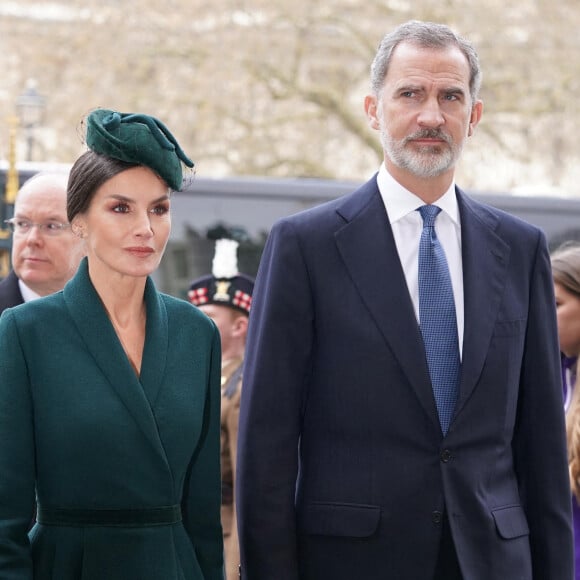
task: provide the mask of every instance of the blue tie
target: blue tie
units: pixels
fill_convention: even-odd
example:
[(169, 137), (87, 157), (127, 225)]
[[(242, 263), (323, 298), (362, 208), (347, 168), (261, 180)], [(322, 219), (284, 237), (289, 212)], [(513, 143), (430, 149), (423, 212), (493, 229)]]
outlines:
[(452, 419), (457, 399), (460, 368), (456, 314), (453, 293), (449, 271), (444, 251), (436, 235), (435, 228), (435, 220), (441, 209), (433, 205), (424, 205), (418, 209), (423, 219), (423, 227), (419, 247), (419, 311), (420, 327), (424, 343), (429, 371), (442, 432), (446, 434)]

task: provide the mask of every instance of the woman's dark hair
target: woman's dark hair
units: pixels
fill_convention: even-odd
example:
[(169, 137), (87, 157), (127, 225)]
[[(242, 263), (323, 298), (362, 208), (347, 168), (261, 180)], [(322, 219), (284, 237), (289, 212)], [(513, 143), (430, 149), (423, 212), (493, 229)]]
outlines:
[(114, 176), (137, 165), (99, 154), (89, 150), (82, 154), (72, 166), (69, 176), (67, 191), (67, 217), (70, 224), (77, 215), (86, 213), (98, 188)]

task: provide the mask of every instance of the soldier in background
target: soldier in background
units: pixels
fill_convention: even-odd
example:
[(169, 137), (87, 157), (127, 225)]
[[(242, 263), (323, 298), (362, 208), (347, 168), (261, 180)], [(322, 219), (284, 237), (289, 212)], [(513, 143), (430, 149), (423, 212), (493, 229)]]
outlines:
[(221, 337), (222, 359), (221, 440), (222, 502), (221, 512), (224, 541), (226, 580), (234, 580), (238, 578), (239, 558), (239, 548), (234, 493), (237, 441), (243, 364), (248, 322), (254, 282), (252, 278), (238, 272), (237, 261), (237, 241), (226, 239), (217, 240), (211, 275), (207, 275), (192, 282), (188, 294), (190, 302), (198, 307), (216, 323)]

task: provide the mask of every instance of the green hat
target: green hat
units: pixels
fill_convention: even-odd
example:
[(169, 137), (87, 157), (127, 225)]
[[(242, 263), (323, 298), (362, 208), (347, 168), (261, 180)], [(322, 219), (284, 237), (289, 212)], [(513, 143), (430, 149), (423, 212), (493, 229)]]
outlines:
[(91, 112), (87, 119), (87, 129), (86, 142), (89, 148), (97, 153), (127, 162), (145, 166), (151, 169), (164, 179), (173, 190), (180, 191), (182, 184), (182, 170), (181, 161), (190, 168), (195, 165), (185, 154), (176, 140), (164, 124), (155, 118), (144, 114), (131, 114), (121, 113), (106, 109), (98, 109)]

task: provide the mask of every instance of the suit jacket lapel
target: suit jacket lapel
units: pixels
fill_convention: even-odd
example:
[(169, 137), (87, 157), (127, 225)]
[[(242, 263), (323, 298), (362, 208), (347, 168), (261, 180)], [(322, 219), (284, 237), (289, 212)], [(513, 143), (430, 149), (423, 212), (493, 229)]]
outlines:
[[(98, 295), (91, 282), (88, 273), (88, 265), (86, 257), (81, 263), (76, 275), (65, 287), (63, 293), (68, 310), (82, 338), (100, 370), (107, 379), (115, 393), (120, 397), (128, 411), (150, 441), (158, 449), (162, 448), (150, 403), (141, 384), (127, 358)], [(161, 337), (146, 342), (142, 370), (151, 377), (146, 380), (150, 390), (149, 396), (156, 396), (156, 390), (151, 385), (165, 365), (161, 365), (158, 371), (154, 370), (151, 360), (160, 355), (163, 363), (166, 352), (152, 352), (156, 347), (165, 340)], [(154, 313), (150, 324), (158, 323), (161, 316)], [(151, 309), (159, 310), (158, 305), (151, 306), (148, 300), (147, 307), (148, 316)], [(147, 298), (154, 290), (148, 280)], [(148, 318), (147, 326), (149, 331), (150, 322)]]
[(510, 248), (494, 231), (498, 222), (498, 217), (457, 190), (457, 194), (461, 219), (464, 293), (464, 330), (462, 371), (459, 397), (455, 414), (459, 413), (471, 394), (481, 373), (488, 350), (501, 301), (505, 284), (507, 267), (509, 263)]
[(336, 232), (335, 236), (338, 249), (357, 289), (390, 348), (410, 382), (425, 410), (439, 430), (440, 428), (426, 361), (423, 342), (387, 215), (374, 178), (347, 199), (338, 211), (347, 222), (345, 226)]

